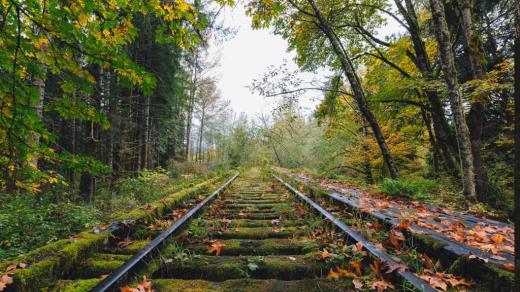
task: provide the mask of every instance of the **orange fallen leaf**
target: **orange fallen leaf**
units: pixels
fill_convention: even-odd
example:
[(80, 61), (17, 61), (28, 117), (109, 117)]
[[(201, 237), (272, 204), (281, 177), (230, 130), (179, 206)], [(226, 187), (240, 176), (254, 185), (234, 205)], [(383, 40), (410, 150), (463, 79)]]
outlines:
[(212, 253), (215, 252), (216, 256), (220, 256), (222, 248), (226, 245), (220, 242), (216, 241), (212, 243), (208, 249), (208, 253)]
[(411, 225), (411, 224), (410, 220), (406, 219), (402, 219), (399, 223), (398, 227), (404, 229), (408, 229)]
[(316, 259), (319, 260), (325, 260), (331, 257), (332, 254), (330, 253), (325, 249), (324, 250), (319, 252), (316, 256)]
[(330, 269), (329, 273), (328, 274), (328, 278), (332, 279), (337, 280), (340, 278), (340, 274), (337, 272), (333, 271), (333, 269)]
[(340, 267), (338, 267), (337, 272), (338, 270), (338, 274), (342, 275), (340, 276), (349, 277), (356, 277), (356, 274), (353, 273)]
[(513, 272), (515, 271), (515, 267), (514, 264), (510, 263), (507, 263), (503, 265), (504, 268), (509, 271)]
[(361, 262), (359, 261), (350, 261), (349, 264), (349, 266), (353, 268), (354, 272), (359, 276), (361, 275)]
[(494, 243), (498, 244), (502, 243), (502, 242), (505, 238), (505, 237), (499, 234), (494, 235), (491, 239)]
[(13, 278), (7, 275), (4, 275), (0, 277), (0, 291), (2, 291), (9, 285), (13, 283)]

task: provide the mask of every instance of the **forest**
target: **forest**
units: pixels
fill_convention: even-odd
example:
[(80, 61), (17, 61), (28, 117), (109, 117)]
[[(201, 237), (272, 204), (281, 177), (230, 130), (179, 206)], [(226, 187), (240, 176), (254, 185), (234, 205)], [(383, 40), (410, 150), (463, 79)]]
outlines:
[[(168, 195), (237, 170), (248, 175), (250, 168), (277, 172), (312, 184), (354, 186), (372, 194), (382, 194), (391, 201), (404, 199), (403, 211), (412, 201), (492, 220), (513, 228), (514, 213), (515, 125), (515, 39), (519, 39), (520, 4), (513, 0), (486, 1), (482, 0), (167, 0), (0, 0), (0, 244), (0, 263), (22, 257), (36, 249), (112, 221)], [(239, 6), (246, 11), (251, 28), (270, 31), (284, 40), (298, 68), (270, 67), (247, 85), (251, 92), (264, 97), (273, 110), (253, 117), (235, 110), (228, 96), (223, 96), (215, 71), (220, 61), (209, 53), (209, 48), (233, 38), (234, 31), (223, 23), (222, 12)], [(302, 96), (310, 94), (319, 100), (310, 112), (302, 110)], [(320, 74), (320, 82), (309, 85), (300, 78), (303, 73)], [(514, 240), (492, 237), (487, 243), (514, 245)], [(8, 284), (7, 270), (0, 282), (0, 292)], [(371, 287), (380, 291), (391, 288), (380, 283)]]

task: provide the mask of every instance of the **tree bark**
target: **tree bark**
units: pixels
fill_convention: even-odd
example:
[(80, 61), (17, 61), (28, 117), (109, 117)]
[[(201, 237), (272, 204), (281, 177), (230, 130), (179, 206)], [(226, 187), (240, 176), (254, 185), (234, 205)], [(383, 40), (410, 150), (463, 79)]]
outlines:
[(204, 126), (205, 118), (205, 108), (202, 109), (201, 120), (200, 131), (199, 135), (198, 144), (198, 149), (197, 154), (198, 152), (197, 162), (201, 163), (203, 159), (201, 158), (202, 152), (202, 143)]
[(150, 100), (151, 98), (148, 94), (145, 98), (144, 112), (143, 117), (143, 123), (144, 121), (142, 132), (142, 142), (141, 147), (142, 145), (141, 154), (141, 169), (146, 169), (150, 166), (148, 164), (149, 162), (149, 147), (150, 120)]
[[(482, 201), (486, 201), (488, 190), (488, 184), (482, 157), (482, 139), (484, 118), (484, 113), (487, 101), (485, 97), (479, 97), (471, 101), (471, 107), (469, 113), (469, 124), (471, 144), (474, 161), (475, 179), (477, 196)], [(484, 78), (485, 72), (483, 64), (485, 60), (481, 48), (480, 40), (474, 29), (472, 14), (472, 0), (460, 0), (462, 30), (463, 30), (466, 53), (470, 64), (472, 79), (477, 80)]]
[[(439, 143), (440, 152), (442, 153), (445, 166), (448, 171), (456, 167), (452, 157), (458, 157), (458, 147), (456, 142), (456, 138), (446, 118), (444, 108), (437, 92), (431, 89), (426, 89), (426, 93), (430, 106), (431, 117), (433, 125), (433, 131)], [(413, 2), (410, 0), (405, 0), (405, 6), (403, 6), (399, 0), (394, 0), (399, 11), (408, 25), (413, 47), (415, 52), (412, 61), (420, 71), (422, 76), (427, 80), (433, 80), (433, 71), (424, 42), (421, 36), (421, 30)]]
[[(365, 176), (365, 180), (367, 184), (372, 184), (373, 182), (373, 177), (371, 172), (370, 159), (369, 155), (368, 154), (368, 145), (364, 144), (363, 146), (364, 158), (364, 166), (363, 164)], [(362, 116), (362, 129), (363, 135), (367, 138), (369, 135), (368, 130), (368, 126), (366, 121)]]
[(341, 66), (352, 88), (356, 102), (361, 113), (367, 121), (371, 128), (379, 147), (390, 175), (394, 179), (398, 178), (398, 172), (394, 165), (393, 158), (389, 150), (380, 127), (375, 117), (370, 109), (366, 100), (364, 91), (363, 91), (359, 77), (356, 72), (353, 64), (347, 52), (343, 47), (338, 37), (331, 27), (314, 0), (307, 0), (312, 8), (319, 23), (317, 24), (320, 30), (324, 33), (331, 44), (341, 64)]
[(448, 95), (452, 112), (460, 151), (460, 155), (463, 171), (462, 179), (463, 183), (463, 192), (466, 198), (472, 200), (476, 199), (475, 183), (473, 157), (469, 135), (469, 130), (466, 123), (460, 90), (456, 73), (454, 58), (448, 28), (445, 17), (444, 6), (440, 0), (430, 0), (430, 4), (433, 16), (440, 57), (441, 66), (444, 74), (444, 78), (448, 89)]
[(190, 159), (191, 135), (193, 115), (193, 112), (195, 104), (195, 100), (197, 85), (198, 62), (197, 61), (198, 56), (195, 56), (195, 62), (192, 83), (192, 85), (190, 89), (189, 100), (187, 112), (186, 140), (185, 155), (187, 161), (191, 160)]

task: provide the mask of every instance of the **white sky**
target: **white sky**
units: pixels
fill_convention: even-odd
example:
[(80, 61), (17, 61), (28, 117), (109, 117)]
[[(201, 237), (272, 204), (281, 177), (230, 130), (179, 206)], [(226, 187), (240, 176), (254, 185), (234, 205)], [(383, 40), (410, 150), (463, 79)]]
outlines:
[[(270, 113), (274, 103), (274, 98), (266, 98), (250, 91), (249, 87), (254, 79), (260, 79), (270, 66), (278, 67), (286, 62), (289, 69), (296, 70), (297, 66), (293, 60), (295, 56), (295, 52), (287, 52), (287, 42), (269, 30), (252, 30), (250, 17), (246, 16), (242, 5), (238, 4), (235, 8), (226, 7), (220, 16), (225, 26), (234, 28), (238, 31), (233, 38), (218, 45), (210, 45), (209, 52), (211, 57), (220, 59), (220, 66), (213, 69), (212, 75), (216, 76), (218, 80), (218, 86), (224, 99), (230, 100), (232, 109), (238, 113), (245, 112), (251, 119), (262, 113)], [(300, 103), (308, 113), (312, 111), (323, 93), (315, 91), (309, 91), (302, 96)], [(379, 31), (378, 36), (382, 37), (399, 31), (399, 25), (392, 19), (388, 20), (388, 25)], [(299, 77), (308, 82), (318, 79), (324, 79), (327, 75), (326, 71), (314, 74), (306, 73)]]
[[(269, 66), (279, 67), (286, 62), (290, 70), (297, 70), (297, 66), (293, 60), (295, 56), (295, 52), (287, 52), (287, 42), (267, 29), (255, 30), (251, 28), (251, 18), (245, 14), (244, 8), (240, 4), (236, 7), (226, 9), (222, 16), (225, 26), (232, 27), (238, 31), (232, 39), (218, 45), (212, 45), (209, 50), (210, 56), (220, 58), (220, 65), (211, 72), (218, 78), (218, 87), (221, 91), (223, 98), (231, 101), (231, 106), (236, 113), (244, 112), (251, 118), (255, 117), (262, 113), (270, 113), (275, 101), (274, 97), (266, 98), (256, 93), (252, 93), (248, 87), (252, 84), (253, 80), (261, 78), (263, 73), (267, 72)], [(316, 103), (315, 97), (320, 96), (319, 92), (308, 92), (302, 98), (301, 104), (309, 111), (313, 109)], [(315, 79), (313, 74), (307, 73), (299, 77), (309, 81)]]

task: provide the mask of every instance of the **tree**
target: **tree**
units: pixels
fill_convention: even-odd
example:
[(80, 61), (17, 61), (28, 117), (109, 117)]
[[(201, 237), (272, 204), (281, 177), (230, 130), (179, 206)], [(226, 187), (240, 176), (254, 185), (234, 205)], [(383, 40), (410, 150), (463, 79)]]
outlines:
[(450, 34), (446, 21), (443, 3), (438, 0), (430, 0), (431, 9), (433, 16), (438, 44), (441, 64), (448, 90), (448, 95), (456, 129), (457, 141), (459, 145), (463, 170), (463, 191), (466, 197), (471, 200), (476, 200), (476, 189), (474, 171), (474, 163), (469, 134), (469, 130), (466, 123), (465, 117), (455, 64), (453, 52), (451, 47)]
[[(283, 1), (277, 2), (253, 1), (249, 3), (249, 11), (253, 16), (253, 25), (257, 27), (273, 23), (279, 33), (290, 41), (292, 48), (296, 48), (302, 63), (313, 57), (312, 53), (322, 54), (322, 47), (309, 48), (308, 45), (323, 45), (323, 42), (309, 42), (309, 37), (314, 37), (318, 32), (330, 45), (330, 49), (350, 84), (358, 109), (370, 126), (392, 178), (397, 178), (398, 172), (394, 165), (392, 156), (388, 149), (386, 142), (379, 125), (366, 100), (365, 93), (361, 85), (361, 81), (349, 52), (343, 43), (340, 35), (336, 29), (336, 25), (329, 22), (332, 15), (338, 15), (342, 9), (330, 1), (317, 2), (313, 0), (303, 1)], [(329, 15), (325, 15), (322, 9), (327, 10)], [(328, 58), (321, 55), (319, 58)]]

